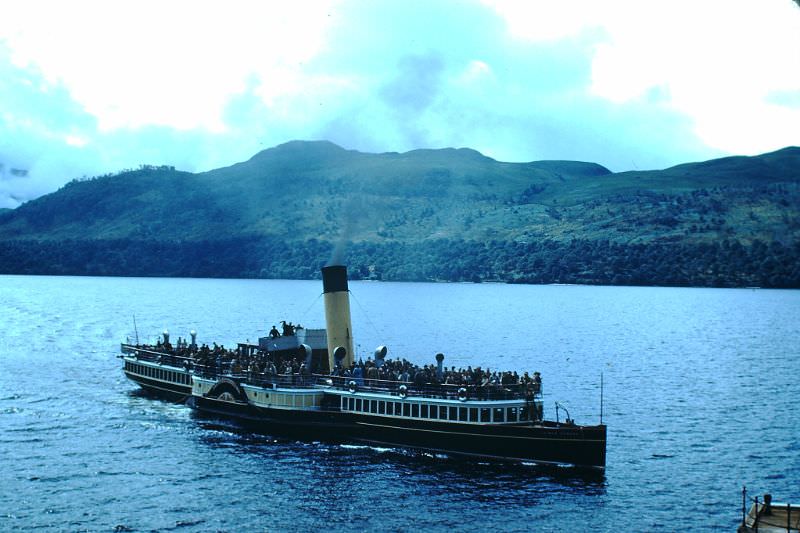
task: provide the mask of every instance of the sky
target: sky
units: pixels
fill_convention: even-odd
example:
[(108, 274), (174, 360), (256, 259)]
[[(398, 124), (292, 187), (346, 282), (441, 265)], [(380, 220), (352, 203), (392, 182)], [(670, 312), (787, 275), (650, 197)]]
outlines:
[(329, 140), (345, 148), (369, 152), (406, 151), (421, 148), (470, 147), (502, 162), (559, 159), (598, 162), (613, 171), (656, 169), (733, 154), (752, 155), (800, 144), (800, 6), (795, 0), (562, 0), (449, 0), (187, 1), (3, 0), (0, 4), (0, 207), (11, 207), (53, 191), (72, 179), (158, 163), (194, 172), (227, 166), (250, 158), (259, 151), (292, 140)]

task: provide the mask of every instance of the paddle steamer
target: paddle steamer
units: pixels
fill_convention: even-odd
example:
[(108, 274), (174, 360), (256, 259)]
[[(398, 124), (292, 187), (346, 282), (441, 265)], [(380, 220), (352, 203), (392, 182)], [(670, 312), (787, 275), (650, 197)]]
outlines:
[[(433, 452), (499, 460), (572, 465), (604, 470), (606, 462), (606, 425), (579, 425), (569, 419), (544, 420), (541, 382), (537, 380), (503, 385), (482, 383), (455, 385), (426, 382), (418, 379), (386, 380), (354, 373), (353, 345), (346, 266), (335, 265), (322, 268), (326, 330), (297, 330), (291, 335), (263, 337), (257, 345), (239, 344), (235, 352), (240, 357), (293, 355), (303, 360), (303, 369), (296, 373), (241, 367), (237, 362), (227, 363), (218, 357), (199, 357), (194, 335), (183, 357), (174, 350), (166, 352), (123, 344), (126, 375), (146, 389), (183, 399), (193, 408), (207, 415), (233, 418), (253, 430), (307, 438), (418, 449)], [(376, 349), (373, 366), (379, 368), (385, 363), (386, 347)], [(444, 356), (438, 354), (436, 374), (441, 377)], [(170, 343), (166, 333), (163, 344)]]

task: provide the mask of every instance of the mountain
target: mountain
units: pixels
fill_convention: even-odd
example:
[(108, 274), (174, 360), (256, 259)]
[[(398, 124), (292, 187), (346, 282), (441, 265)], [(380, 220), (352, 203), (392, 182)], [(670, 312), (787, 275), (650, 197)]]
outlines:
[[(349, 263), (364, 277), (387, 279), (491, 279), (528, 282), (645, 283), (692, 285), (746, 285), (793, 286), (794, 266), (773, 266), (791, 259), (800, 242), (800, 148), (792, 147), (753, 157), (738, 156), (680, 165), (663, 170), (614, 173), (595, 163), (567, 161), (499, 162), (470, 149), (416, 150), (404, 153), (369, 154), (344, 149), (332, 143), (295, 141), (262, 151), (243, 163), (198, 174), (152, 166), (70, 183), (58, 191), (0, 213), (0, 272), (313, 277), (340, 238), (349, 242)], [(128, 247), (162, 255), (164, 246), (197, 254), (192, 266), (165, 266), (163, 258), (133, 267)], [(641, 255), (663, 254), (669, 264), (649, 265), (662, 274), (647, 274), (646, 263), (628, 264)], [(730, 265), (726, 255), (747, 256), (749, 262)], [(711, 255), (711, 266), (688, 259)], [(445, 264), (433, 269), (430, 258), (440, 255)], [(465, 252), (485, 258), (481, 263), (462, 257)], [(70, 253), (57, 252), (69, 243)], [(456, 256), (459, 267), (449, 270)]]

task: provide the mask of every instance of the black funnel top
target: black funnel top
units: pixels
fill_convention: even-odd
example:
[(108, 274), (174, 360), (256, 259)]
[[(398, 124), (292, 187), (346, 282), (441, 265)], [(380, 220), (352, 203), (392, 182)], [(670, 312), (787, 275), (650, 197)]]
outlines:
[(323, 267), (322, 266), (323, 293), (344, 292), (348, 292), (347, 271), (346, 266), (342, 265), (332, 265)]

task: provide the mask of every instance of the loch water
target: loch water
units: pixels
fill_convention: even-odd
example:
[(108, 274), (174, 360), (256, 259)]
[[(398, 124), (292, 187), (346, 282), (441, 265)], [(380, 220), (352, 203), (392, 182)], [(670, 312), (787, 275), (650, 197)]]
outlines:
[(367, 357), (377, 345), (388, 345), (390, 357), (403, 357), (420, 364), (433, 363), (436, 352), (444, 352), (447, 365), (538, 371), (543, 375), (546, 417), (553, 419), (557, 400), (579, 424), (599, 422), (601, 374), (604, 382), (603, 420), (609, 425), (606, 474), (590, 476), (574, 469), (499, 464), (392, 449), (287, 440), (243, 431), (228, 421), (197, 417), (189, 408), (148, 397), (122, 375), (118, 344), (126, 339), (152, 340), (166, 327), (175, 339), (197, 329), (199, 342), (226, 344), (255, 339), (283, 319), (311, 327), (325, 326), (319, 281), (109, 278), (0, 276), (0, 530), (64, 531), (408, 531), (496, 530), (503, 531), (734, 531), (740, 518), (742, 484), (755, 493), (771, 492), (778, 501), (800, 501), (800, 291), (612, 287), (350, 282), (353, 328), (360, 356)]

